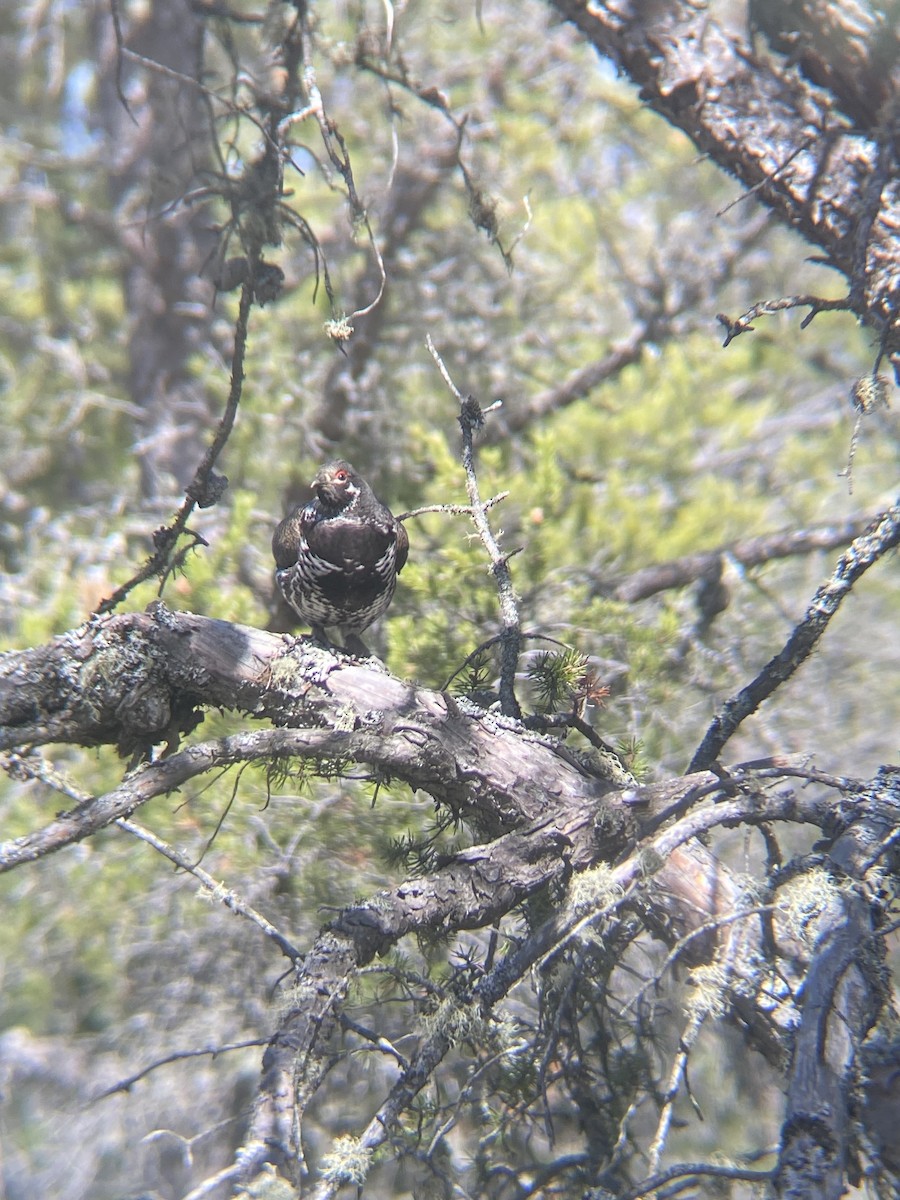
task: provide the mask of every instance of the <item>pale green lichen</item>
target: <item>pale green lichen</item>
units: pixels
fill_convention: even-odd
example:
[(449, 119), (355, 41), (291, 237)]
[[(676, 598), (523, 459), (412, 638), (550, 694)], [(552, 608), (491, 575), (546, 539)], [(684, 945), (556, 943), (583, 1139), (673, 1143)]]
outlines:
[(333, 319), (326, 321), (323, 325), (324, 331), (329, 338), (339, 343), (347, 341), (351, 337), (355, 327), (347, 316), (343, 316), (337, 319)]
[(494, 1017), (490, 1024), (489, 1029), (492, 1049), (499, 1055), (513, 1055), (518, 1053), (527, 1046), (527, 1041), (523, 1036), (522, 1025), (507, 1011), (503, 1010), (494, 1013)]
[(719, 1018), (726, 1015), (729, 1008), (728, 997), (729, 973), (722, 964), (713, 962), (693, 969), (690, 978), (691, 990), (686, 999), (685, 1009), (692, 1018)]
[(290, 1020), (296, 1013), (304, 1011), (314, 1001), (315, 991), (314, 985), (310, 985), (308, 981), (295, 979), (290, 982), (286, 982), (279, 991), (273, 1005), (274, 1016), (279, 1026)]
[(196, 894), (198, 899), (212, 903), (224, 903), (234, 897), (233, 891), (221, 883), (216, 883), (213, 887), (203, 884), (198, 887)]
[(239, 1194), (248, 1196), (254, 1200), (298, 1200), (299, 1193), (289, 1182), (279, 1175), (272, 1164), (266, 1164), (259, 1173), (248, 1183), (239, 1188)]
[(322, 1163), (322, 1176), (326, 1181), (337, 1184), (354, 1184), (360, 1187), (364, 1182), (370, 1168), (373, 1156), (373, 1150), (362, 1145), (359, 1139), (348, 1135), (342, 1135), (335, 1140), (329, 1153), (324, 1156)]
[(788, 933), (812, 949), (819, 935), (821, 918), (834, 910), (841, 900), (841, 888), (825, 868), (818, 867), (794, 877), (780, 889), (776, 904), (776, 911), (785, 924)]
[(616, 881), (613, 871), (606, 863), (576, 874), (569, 885), (567, 897), (569, 906), (577, 915), (586, 914), (592, 910), (598, 911), (609, 908), (620, 900), (623, 894), (622, 886)]
[(444, 998), (433, 1011), (425, 1015), (423, 1025), (427, 1036), (444, 1036), (454, 1045), (462, 1041), (480, 1041), (484, 1032), (484, 1021), (476, 1006), (469, 1004), (461, 1004), (453, 998)]

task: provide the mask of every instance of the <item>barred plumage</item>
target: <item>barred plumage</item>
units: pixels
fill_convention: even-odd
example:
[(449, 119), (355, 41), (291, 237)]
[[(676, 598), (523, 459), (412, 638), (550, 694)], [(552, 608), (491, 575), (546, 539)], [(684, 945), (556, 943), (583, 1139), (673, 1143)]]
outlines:
[(317, 496), (308, 504), (298, 507), (278, 525), (272, 541), (277, 583), (288, 604), (310, 625), (315, 636), (326, 641), (325, 629), (338, 628), (347, 649), (354, 653), (369, 653), (357, 635), (385, 613), (393, 597), (397, 576), (408, 556), (408, 538), (405, 528), (377, 498), (366, 481), (343, 459), (322, 466), (311, 484)]

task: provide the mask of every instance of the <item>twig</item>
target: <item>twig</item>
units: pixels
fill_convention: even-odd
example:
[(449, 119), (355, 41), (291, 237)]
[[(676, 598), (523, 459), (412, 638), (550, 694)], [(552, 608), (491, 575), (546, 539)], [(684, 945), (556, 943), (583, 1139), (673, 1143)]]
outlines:
[(396, 1047), (386, 1038), (355, 1021), (342, 1011), (338, 1017), (342, 1028), (356, 1033), (360, 1038), (385, 1054), (392, 1056), (403, 1070), (408, 1067), (408, 1061)]
[(307, 107), (300, 112), (282, 121), (278, 128), (279, 136), (288, 130), (287, 120), (291, 122), (313, 116), (318, 123), (321, 137), (331, 164), (343, 179), (354, 222), (358, 226), (365, 228), (378, 270), (379, 285), (374, 299), (355, 310), (346, 317), (346, 321), (351, 327), (355, 319), (368, 315), (379, 305), (384, 295), (387, 282), (387, 275), (382, 255), (370, 223), (367, 211), (358, 194), (346, 142), (337, 125), (327, 114), (318, 84), (314, 65), (304, 52), (302, 79), (304, 90), (309, 99)]
[(99, 616), (112, 611), (141, 583), (154, 576), (166, 576), (172, 553), (196, 506), (205, 507), (213, 504), (228, 483), (225, 477), (216, 475), (213, 468), (231, 434), (242, 392), (249, 314), (254, 295), (253, 274), (251, 269), (250, 279), (243, 284), (236, 325), (230, 389), (224, 412), (215, 435), (186, 491), (185, 498), (170, 525), (162, 527), (154, 534), (155, 551), (132, 577), (98, 605), (94, 615)]
[(121, 16), (119, 11), (118, 0), (111, 0), (110, 5), (111, 14), (117, 49), (115, 80), (116, 93), (119, 101), (135, 126), (139, 124), (131, 108), (125, 95), (122, 83), (122, 60), (126, 53), (121, 23)]
[(184, 1196), (182, 1200), (201, 1200), (212, 1193), (223, 1184), (239, 1180), (245, 1173), (247, 1166), (243, 1163), (236, 1163), (216, 1173), (206, 1179)]
[[(396, 520), (403, 521), (429, 513), (442, 513), (452, 515), (473, 515), (473, 509), (471, 505), (444, 504), (434, 504), (420, 507), (397, 515)], [(503, 491), (483, 502), (482, 507), (486, 510), (496, 505), (504, 500), (510, 495), (510, 491)]]
[(226, 1052), (267, 1045), (268, 1038), (258, 1038), (244, 1041), (175, 1052), (157, 1060), (132, 1075), (121, 1080), (94, 1096), (89, 1103), (96, 1103), (120, 1092), (129, 1092), (134, 1085), (157, 1069), (175, 1062), (191, 1058), (209, 1056), (214, 1058)]
[(846, 794), (861, 793), (866, 786), (863, 781), (852, 777), (836, 775), (805, 766), (793, 756), (776, 755), (756, 760), (739, 763), (729, 767), (729, 774), (736, 782), (740, 782), (740, 773), (752, 771), (754, 779), (795, 777), (811, 782), (818, 783)]
[(665, 590), (687, 586), (700, 580), (716, 570), (724, 560), (731, 561), (744, 570), (778, 559), (833, 549), (864, 533), (873, 520), (873, 515), (860, 515), (835, 523), (830, 523), (797, 530), (779, 532), (738, 540), (715, 550), (691, 554), (638, 569), (630, 573), (592, 579), (592, 593), (629, 603), (637, 602)]
[(694, 942), (719, 932), (727, 926), (757, 917), (768, 917), (777, 910), (773, 904), (763, 904), (744, 909), (703, 922), (679, 939), (669, 952), (665, 960), (653, 973), (621, 1007), (615, 1015), (620, 1019), (636, 1009), (648, 991), (659, 988), (666, 971), (671, 969), (691, 947)]
[[(484, 1017), (536, 963), (555, 953), (584, 927), (620, 908), (643, 880), (643, 854), (635, 853), (611, 871), (609, 898), (586, 913), (569, 907), (553, 915), (481, 978), (468, 993), (454, 997), (458, 1006), (475, 1007)], [(359, 1139), (359, 1146), (372, 1152), (387, 1140), (416, 1095), (427, 1084), (435, 1069), (452, 1045), (452, 1021), (435, 1028), (426, 1036)], [(743, 819), (756, 819), (759, 815), (757, 798), (751, 796), (741, 796), (696, 810), (652, 839), (646, 846), (663, 856), (704, 830)], [(771, 797), (768, 819), (797, 820), (796, 798)], [(331, 1200), (340, 1186), (339, 1179), (322, 1179), (313, 1193), (314, 1200)], [(735, 1178), (769, 1178), (769, 1173), (744, 1172), (735, 1167)], [(687, 1173), (695, 1168), (676, 1168), (675, 1175)], [(632, 1194), (638, 1196), (649, 1190), (645, 1188)], [(702, 1174), (707, 1167), (701, 1166), (695, 1169)], [(712, 1168), (709, 1173), (718, 1174), (720, 1169)], [(721, 1168), (725, 1176), (732, 1168)]]
[[(176, 70), (156, 60), (143, 55), (121, 45), (121, 56), (128, 59), (161, 76), (176, 82), (180, 85), (198, 90), (203, 89), (203, 84), (195, 77)], [(215, 93), (206, 88), (207, 93), (214, 99), (220, 99)], [(131, 114), (126, 102), (125, 107)], [(124, 97), (119, 98), (125, 103)]]
[(294, 962), (302, 958), (301, 954), (276, 927), (232, 890), (215, 880), (208, 872), (193, 864), (187, 856), (143, 826), (126, 818), (119, 818), (114, 822), (119, 828), (146, 843), (178, 867), (192, 875), (209, 891), (211, 899), (219, 901), (236, 914), (245, 917), (258, 927), (266, 936), (272, 939), (282, 952)]
[(847, 464), (845, 469), (838, 473), (838, 477), (846, 477), (848, 481), (848, 493), (853, 494), (853, 465), (863, 418), (879, 409), (888, 407), (887, 391), (888, 387), (886, 379), (877, 373), (877, 366), (883, 353), (884, 338), (875, 369), (871, 374), (857, 379), (851, 390), (851, 399), (857, 414), (851, 436)]
[(507, 953), (495, 966), (480, 979), (473, 990), (481, 1004), (493, 1005), (536, 964), (566, 945), (585, 926), (614, 912), (630, 897), (632, 890), (644, 880), (644, 865), (651, 856), (663, 862), (677, 848), (719, 826), (727, 827), (744, 822), (755, 825), (767, 821), (807, 822), (818, 825), (823, 819), (819, 801), (809, 796), (801, 796), (785, 794), (768, 796), (761, 809), (758, 795), (752, 793), (726, 799), (715, 799), (690, 811), (656, 835), (644, 841), (629, 857), (610, 869), (606, 889), (607, 895), (615, 894), (609, 902), (602, 900), (586, 912), (567, 907), (556, 912)]
[[(413, 1059), (394, 1084), (388, 1095), (359, 1138), (360, 1149), (373, 1151), (383, 1144), (390, 1133), (398, 1123), (401, 1116), (421, 1089), (428, 1081), (453, 1044), (450, 1036), (441, 1028), (424, 1039)], [(335, 1177), (326, 1177), (321, 1179), (311, 1196), (313, 1200), (332, 1200), (345, 1181)]]
[[(460, 665), (442, 685), (441, 691), (446, 691), (458, 676), (475, 660), (485, 651), (502, 640), (503, 634), (498, 634), (484, 641), (472, 651)], [(534, 631), (522, 631), (521, 635), (522, 641), (533, 640), (543, 640), (566, 649), (570, 649), (569, 644), (551, 636)], [(466, 511), (471, 512), (470, 506), (466, 506)], [(504, 496), (509, 494), (503, 492)]]
[(848, 481), (848, 493), (853, 494), (853, 466), (864, 414), (860, 410), (857, 414), (851, 436), (849, 447), (848, 458), (846, 467), (838, 473), (838, 477), (846, 477)]
[(832, 575), (816, 592), (803, 620), (796, 626), (782, 650), (766, 665), (753, 681), (726, 702), (711, 724), (691, 761), (689, 773), (707, 769), (717, 758), (724, 746), (746, 718), (754, 712), (778, 687), (792, 676), (809, 656), (845, 597), (862, 574), (886, 553), (900, 544), (900, 502), (888, 510), (851, 544), (839, 560)]
[(682, 1163), (667, 1169), (647, 1179), (636, 1188), (620, 1194), (620, 1200), (636, 1200), (655, 1192), (665, 1184), (677, 1179), (689, 1180), (693, 1176), (705, 1176), (735, 1181), (745, 1181), (753, 1183), (768, 1183), (772, 1177), (772, 1171), (758, 1171), (729, 1165), (705, 1163)]
[(807, 138), (800, 142), (784, 159), (775, 169), (767, 173), (755, 184), (745, 189), (736, 197), (715, 213), (715, 217), (719, 219), (726, 215), (732, 208), (751, 198), (757, 193), (772, 184), (798, 156), (806, 152), (814, 142), (814, 138)]
[(809, 307), (810, 311), (801, 323), (801, 329), (805, 329), (817, 314), (824, 311), (846, 311), (852, 308), (850, 296), (831, 300), (811, 295), (796, 295), (773, 300), (763, 301), (753, 306), (735, 320), (722, 313), (717, 313), (717, 321), (726, 328), (726, 336), (722, 346), (726, 347), (741, 333), (753, 331), (754, 327), (751, 322), (760, 316), (798, 307)]
[(138, 768), (125, 777), (118, 786), (98, 797), (87, 795), (73, 808), (58, 815), (44, 826), (27, 834), (0, 843), (0, 873), (37, 859), (91, 835), (129, 814), (152, 798), (175, 790), (189, 780), (212, 769), (240, 762), (255, 761), (281, 755), (314, 754), (328, 744), (332, 754), (336, 745), (333, 734), (328, 730), (271, 729), (232, 735), (193, 745), (183, 750)]
[(726, 997), (731, 987), (739, 944), (736, 935), (728, 940), (724, 955), (718, 956), (707, 966), (700, 968), (700, 972), (706, 972), (706, 994), (699, 990), (696, 999), (688, 1000), (689, 1021), (679, 1040), (678, 1052), (674, 1058), (656, 1132), (648, 1154), (649, 1168), (656, 1173), (663, 1153), (674, 1113), (674, 1104), (683, 1081), (689, 1099), (699, 1115), (699, 1108), (691, 1092), (687, 1074), (689, 1056), (699, 1037), (703, 1025), (707, 1017), (723, 1015), (728, 1006)]
[(93, 794), (82, 789), (66, 776), (57, 771), (38, 754), (35, 749), (25, 752), (13, 752), (0, 754), (0, 767), (14, 779), (36, 780), (41, 782), (80, 805), (91, 804), (94, 799)]
[(648, 1152), (649, 1169), (656, 1173), (668, 1137), (674, 1112), (674, 1103), (680, 1090), (681, 1082), (686, 1076), (689, 1053), (695, 1044), (707, 1014), (702, 1011), (696, 1011), (691, 1015), (688, 1025), (680, 1039), (678, 1050), (673, 1061), (667, 1086), (664, 1095), (656, 1131)]
[(491, 570), (497, 584), (502, 626), (499, 694), (502, 714), (519, 719), (521, 712), (515, 693), (515, 676), (521, 645), (521, 635), (517, 603), (509, 568), (509, 556), (503, 553), (487, 519), (484, 503), (480, 499), (474, 460), (474, 433), (483, 426), (485, 413), (493, 410), (498, 405), (492, 405), (484, 411), (472, 396), (464, 397), (455, 386), (429, 334), (426, 338), (427, 347), (449, 389), (460, 405), (459, 422), (462, 434), (462, 458), (472, 519), (491, 561)]
[(614, 747), (603, 739), (590, 724), (573, 712), (566, 712), (557, 714), (533, 714), (528, 716), (524, 722), (527, 728), (542, 731), (561, 728), (568, 729), (574, 729), (599, 751), (620, 758)]

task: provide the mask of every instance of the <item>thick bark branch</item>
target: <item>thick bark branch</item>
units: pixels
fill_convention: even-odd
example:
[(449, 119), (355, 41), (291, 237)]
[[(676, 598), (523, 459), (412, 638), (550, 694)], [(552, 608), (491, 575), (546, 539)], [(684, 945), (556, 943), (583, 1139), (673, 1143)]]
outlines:
[(881, 122), (896, 90), (900, 60), (900, 7), (895, 0), (880, 0), (877, 5), (865, 0), (749, 0), (749, 17), (756, 31), (764, 35), (772, 48), (798, 64), (807, 78), (832, 92), (839, 106), (860, 129), (873, 129)]
[[(462, 851), (428, 877), (406, 881), (345, 910), (321, 933), (298, 967), (278, 1029), (267, 1050), (250, 1130), (229, 1176), (247, 1181), (273, 1158), (298, 1184), (305, 1171), (299, 1135), (301, 1117), (326, 1074), (346, 996), (359, 969), (410, 933), (490, 927), (534, 894), (598, 863), (610, 864), (610, 879), (649, 928), (670, 946), (685, 942), (683, 961), (726, 963), (729, 1009), (750, 1042), (782, 1069), (787, 1060), (787, 1038), (768, 1006), (764, 927), (754, 912), (735, 918), (747, 904), (740, 885), (697, 839), (714, 827), (774, 821), (809, 822), (828, 830), (845, 819), (840, 800), (782, 788), (769, 794), (746, 772), (732, 779), (707, 773), (639, 788), (615, 763), (530, 734), (520, 725), (298, 640), (155, 606), (147, 612), (95, 620), (45, 646), (0, 658), (0, 746), (27, 752), (14, 761), (27, 772), (29, 746), (54, 740), (147, 747), (193, 726), (198, 705), (239, 708), (280, 726), (198, 743), (137, 767), (107, 796), (85, 800), (41, 831), (0, 848), (0, 867), (27, 861), (89, 833), (204, 771), (230, 763), (301, 756), (321, 761), (353, 760), (429, 793), (490, 840)], [(837, 1121), (846, 1120), (855, 1047), (879, 1007), (875, 974), (853, 957), (873, 932), (873, 910), (863, 897), (853, 901), (853, 928), (833, 930), (834, 954), (824, 954), (813, 976), (826, 1016), (806, 997), (784, 1132), (783, 1175), (819, 1154), (808, 1138), (821, 1132), (830, 1153), (826, 1172), (844, 1178), (849, 1142), (828, 1140), (836, 1129), (811, 1125), (810, 1083), (826, 1088)], [(490, 1010), (542, 956), (555, 951), (587, 917), (562, 906), (494, 968), (464, 1002)], [(427, 1032), (366, 1136), (373, 1146), (396, 1123), (454, 1042), (449, 1032)], [(860, 879), (893, 824), (890, 813), (873, 832), (854, 804), (856, 825), (836, 846), (849, 845), (839, 864)], [(837, 1065), (825, 1056), (829, 1078), (820, 1080), (823, 1019)]]
[[(618, 840), (610, 837), (605, 809), (589, 804), (557, 807), (524, 830), (457, 854), (447, 866), (428, 876), (376, 894), (369, 901), (347, 908), (319, 937), (297, 974), (298, 1003), (291, 1005), (268, 1050), (244, 1158), (258, 1171), (264, 1146), (275, 1147), (282, 1167), (299, 1183), (301, 1158), (297, 1127), (328, 1066), (328, 1041), (356, 971), (410, 932), (482, 927), (497, 921), (522, 900), (572, 872), (615, 857)], [(718, 825), (730, 825), (760, 814), (759, 796), (745, 796), (735, 800), (706, 804), (651, 838), (617, 867), (612, 875), (622, 897), (643, 878), (650, 853), (659, 865), (653, 894), (667, 895), (670, 906), (675, 908), (675, 891), (685, 879), (680, 851), (686, 842)], [(583, 916), (564, 907), (480, 981), (469, 995), (456, 997), (459, 1005), (488, 1012), (536, 963), (562, 941)], [(370, 1149), (379, 1146), (450, 1048), (453, 1039), (441, 1028), (431, 1031), (401, 1075), (362, 1140)], [(667, 812), (718, 786), (714, 775), (704, 775), (633, 791), (629, 800), (656, 813)], [(759, 986), (756, 971), (759, 925), (755, 920), (744, 931), (728, 930), (723, 937), (740, 940), (741, 952), (735, 970), (735, 994), (743, 994), (750, 1008)], [(815, 803), (783, 792), (764, 806), (770, 819), (822, 819)], [(711, 911), (734, 892), (708, 855), (707, 898), (712, 897), (717, 879), (726, 887)], [(291, 1079), (296, 1092), (293, 1124), (278, 1118)], [(686, 904), (680, 923), (696, 921), (700, 910), (694, 897)], [(758, 1012), (753, 1023), (769, 1026), (767, 1015)], [(322, 1196), (334, 1194), (323, 1184)]]
[(164, 741), (173, 749), (179, 736), (199, 723), (201, 706), (242, 710), (285, 727), (195, 745), (130, 773), (119, 788), (64, 815), (44, 832), (7, 849), (12, 862), (32, 858), (47, 850), (80, 838), (211, 767), (271, 756), (300, 755), (318, 759), (346, 758), (371, 765), (376, 772), (424, 790), (488, 837), (540, 818), (549, 803), (594, 802), (632, 780), (612, 756), (579, 753), (461, 700), (401, 681), (380, 670), (350, 662), (301, 639), (287, 639), (256, 629), (169, 610), (157, 603), (149, 611), (96, 620), (41, 647), (0, 657), (0, 751), (58, 742), (117, 745), (124, 752), (144, 751)]
[[(275, 1136), (274, 1118), (283, 1089), (294, 1079), (297, 1123), (328, 1068), (329, 1054), (325, 1034), (334, 1031), (339, 1011), (356, 971), (410, 932), (482, 925), (499, 920), (514, 904), (573, 871), (611, 858), (610, 847), (599, 830), (594, 809), (578, 811), (560, 810), (523, 831), (462, 852), (435, 874), (378, 893), (369, 900), (345, 910), (320, 936), (300, 970), (297, 988), (303, 1003), (291, 1007), (270, 1048), (245, 1155), (257, 1170), (264, 1146), (276, 1144), (282, 1165), (299, 1182), (299, 1143), (293, 1131), (288, 1140)], [(745, 920), (732, 920), (741, 905), (741, 891), (695, 839), (716, 827), (771, 821), (826, 823), (840, 802), (783, 789), (768, 795), (747, 777), (739, 794), (727, 799), (711, 774), (654, 786), (633, 795), (656, 813), (676, 811), (706, 793), (708, 800), (633, 847), (629, 855), (609, 871), (609, 885), (597, 906), (610, 918), (641, 890), (648, 910), (662, 898), (672, 911), (678, 906), (674, 891), (685, 878), (689, 859), (705, 878), (682, 899), (676, 925), (707, 919), (724, 921), (701, 957), (727, 963), (727, 989), (733, 1015), (753, 1045), (770, 1052), (771, 1061), (784, 1068), (788, 1038), (773, 1018), (761, 923), (750, 911)], [(472, 1008), (484, 1018), (545, 956), (554, 953), (592, 917), (564, 904), (454, 1002), (461, 1012)], [(382, 1144), (453, 1044), (453, 1015), (427, 1033), (362, 1136), (361, 1145), (371, 1150)], [(832, 1038), (841, 1021), (852, 1018), (858, 1030), (860, 1010), (869, 1024), (877, 1010), (877, 971), (855, 971), (856, 995), (866, 995), (866, 1003), (850, 1012), (847, 1006), (832, 1008), (832, 991), (813, 1012), (831, 1023)], [(884, 808), (865, 844), (869, 851), (878, 846), (878, 831), (892, 827), (888, 797), (879, 794), (875, 806)], [(805, 1078), (819, 1071), (819, 1059), (801, 1042), (794, 1056), (795, 1069)], [(857, 932), (871, 940), (873, 915), (868, 903), (857, 904)], [(843, 842), (859, 847), (860, 830), (853, 830), (837, 845), (838, 862), (848, 859)], [(842, 1075), (842, 1104), (834, 1109), (834, 1120), (846, 1122), (849, 1089)], [(649, 862), (659, 865), (651, 888), (642, 888)], [(315, 1195), (329, 1197), (336, 1189), (324, 1180)], [(862, 941), (841, 960), (845, 970)], [(863, 854), (858, 854), (857, 871), (864, 872)], [(662, 937), (669, 941), (675, 931), (671, 924)], [(659, 913), (653, 924), (662, 929)]]
[[(119, 786), (99, 797), (86, 799), (42, 828), (0, 845), (0, 873), (37, 859), (83, 839), (134, 811), (155, 797), (175, 791), (189, 780), (207, 772), (241, 762), (252, 762), (285, 756), (332, 757), (341, 752), (340, 736), (328, 730), (267, 730), (254, 733), (240, 734), (193, 745), (181, 752), (141, 766), (127, 775)], [(27, 759), (19, 768), (27, 773)]]
[[(852, 1128), (857, 1108), (858, 1059), (863, 1042), (887, 999), (884, 971), (885, 944), (878, 932), (881, 908), (866, 886), (865, 878), (890, 844), (897, 827), (897, 808), (900, 796), (897, 770), (883, 770), (868, 798), (866, 819), (851, 823), (832, 848), (829, 856), (835, 870), (843, 873), (832, 904), (819, 917), (820, 930), (800, 999), (800, 1018), (794, 1042), (778, 1165), (774, 1177), (776, 1196), (836, 1200), (845, 1194), (848, 1174), (852, 1176)], [(863, 1121), (873, 1123), (873, 1139), (878, 1140), (880, 1114), (864, 1111)]]
[(639, 86), (643, 100), (688, 135), (701, 151), (739, 179), (774, 213), (824, 252), (828, 262), (847, 277), (853, 309), (876, 333), (897, 369), (900, 364), (900, 283), (897, 272), (897, 234), (900, 229), (900, 179), (875, 137), (852, 131), (835, 111), (830, 95), (773, 61), (754, 58), (745, 39), (730, 33), (711, 20), (705, 7), (683, 0), (610, 0), (606, 4), (581, 0), (552, 0), (554, 9), (577, 26), (602, 55), (610, 57)]

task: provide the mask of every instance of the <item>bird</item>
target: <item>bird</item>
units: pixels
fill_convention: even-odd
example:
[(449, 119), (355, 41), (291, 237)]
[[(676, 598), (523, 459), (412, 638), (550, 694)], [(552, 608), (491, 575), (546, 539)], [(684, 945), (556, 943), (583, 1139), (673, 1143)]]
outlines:
[(315, 639), (329, 644), (326, 629), (338, 629), (346, 652), (367, 657), (370, 653), (358, 635), (386, 612), (394, 596), (397, 575), (407, 561), (409, 542), (405, 527), (375, 495), (370, 486), (348, 461), (339, 459), (321, 466), (310, 485), (316, 496), (307, 504), (298, 506), (278, 524), (272, 539), (276, 582), (288, 605), (310, 626)]

